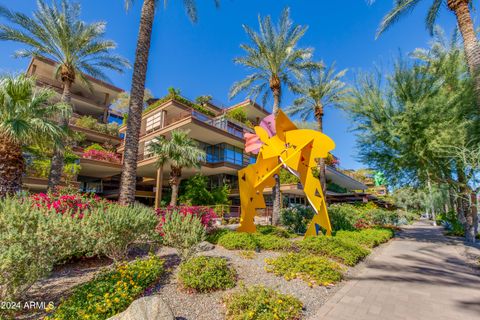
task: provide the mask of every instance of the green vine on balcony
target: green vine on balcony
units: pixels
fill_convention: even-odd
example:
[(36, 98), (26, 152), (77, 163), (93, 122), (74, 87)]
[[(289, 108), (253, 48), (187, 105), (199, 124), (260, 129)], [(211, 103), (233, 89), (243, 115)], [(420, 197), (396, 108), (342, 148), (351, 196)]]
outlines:
[[(159, 99), (144, 109), (143, 114), (151, 111), (155, 109), (164, 103), (170, 100), (174, 100), (186, 105), (189, 107), (206, 115), (215, 116), (215, 113), (210, 110), (199, 104), (194, 103), (180, 95), (180, 90), (172, 88), (169, 88), (169, 93), (165, 96)], [(124, 117), (124, 119), (129, 117)]]

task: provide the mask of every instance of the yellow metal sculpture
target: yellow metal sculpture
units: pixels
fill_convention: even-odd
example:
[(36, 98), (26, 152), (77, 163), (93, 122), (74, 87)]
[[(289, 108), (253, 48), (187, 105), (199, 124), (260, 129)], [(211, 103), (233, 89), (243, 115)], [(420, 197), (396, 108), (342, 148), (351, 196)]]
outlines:
[(240, 225), (237, 231), (252, 233), (256, 231), (254, 220), (256, 209), (265, 208), (263, 193), (264, 187), (273, 187), (275, 183), (274, 176), (283, 167), (299, 178), (303, 186), (306, 196), (316, 213), (308, 227), (305, 236), (314, 236), (319, 234), (323, 227), (327, 235), (331, 235), (331, 226), (321, 185), (320, 180), (313, 175), (312, 169), (317, 166), (317, 158), (326, 158), (329, 151), (333, 150), (335, 145), (332, 139), (318, 131), (305, 129), (298, 129), (283, 112), (280, 110), (275, 120), (272, 115), (264, 119), (260, 126), (255, 127), (255, 134), (246, 134), (246, 152), (258, 153), (256, 163), (250, 165), (238, 172), (241, 207), (241, 214)]

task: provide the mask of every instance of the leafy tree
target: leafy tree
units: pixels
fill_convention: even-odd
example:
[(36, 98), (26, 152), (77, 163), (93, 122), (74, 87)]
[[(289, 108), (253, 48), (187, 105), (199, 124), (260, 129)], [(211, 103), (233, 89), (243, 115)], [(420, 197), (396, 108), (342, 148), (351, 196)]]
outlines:
[(217, 187), (210, 190), (208, 183), (208, 178), (201, 174), (197, 174), (183, 182), (181, 187), (182, 191), (182, 195), (178, 198), (181, 203), (187, 203), (191, 205), (221, 205), (229, 203), (228, 197), (229, 193), (229, 187), (225, 185), (221, 187)]
[[(127, 92), (121, 92), (117, 97), (112, 103), (111, 109), (115, 111), (119, 112), (123, 114), (128, 114), (129, 103), (130, 99), (130, 94)], [(145, 89), (144, 96), (144, 109), (147, 105), (148, 100), (153, 98), (153, 94), (152, 93), (149, 89)]]
[(150, 150), (157, 156), (157, 166), (163, 170), (164, 165), (169, 162), (170, 166), (170, 178), (169, 182), (172, 189), (172, 193), (170, 205), (174, 207), (177, 203), (178, 191), (182, 176), (182, 168), (199, 168), (202, 161), (205, 161), (206, 157), (206, 153), (198, 147), (198, 145), (196, 141), (189, 137), (189, 131), (175, 130), (171, 132), (171, 137), (168, 139), (162, 136), (149, 145)]
[[(442, 6), (446, 7), (455, 14), (458, 26), (462, 36), (464, 45), (464, 49), (468, 66), (471, 74), (475, 79), (475, 91), (477, 98), (477, 107), (480, 107), (480, 77), (479, 73), (480, 63), (480, 49), (470, 10), (473, 4), (473, 0), (431, 0), (431, 6), (430, 6), (425, 20), (427, 29), (433, 34), (436, 21)], [(377, 32), (377, 37), (399, 20), (401, 17), (410, 12), (419, 4), (426, 1), (416, 0), (398, 0), (394, 2), (394, 7), (383, 19)], [(375, 0), (368, 0), (369, 4), (375, 2)]]
[[(443, 150), (446, 145), (462, 146), (471, 140), (473, 145), (478, 145), (479, 114), (474, 95), (474, 85), (462, 56), (462, 50), (452, 42), (447, 46), (437, 31), (437, 37), (428, 50), (417, 50), (412, 54), (413, 62), (402, 59), (396, 62), (394, 71), (383, 85), (380, 75), (361, 75), (345, 109), (350, 113), (354, 122), (354, 128), (358, 134), (359, 151), (360, 159), (372, 168), (383, 172), (390, 185), (399, 187), (408, 186), (425, 190), (427, 194), (427, 204), (433, 214), (439, 206), (437, 198), (442, 197), (444, 204), (450, 203), (448, 192), (470, 194), (472, 189), (468, 184), (467, 167), (452, 155), (448, 156)], [(459, 216), (471, 217), (474, 213), (470, 204), (464, 200), (458, 200), (457, 207)]]
[[(346, 85), (342, 80), (347, 70), (343, 70), (335, 74), (334, 66), (328, 67), (322, 67), (311, 69), (300, 79), (295, 91), (301, 95), (295, 100), (292, 106), (285, 111), (289, 114), (299, 115), (303, 121), (307, 121), (313, 115), (316, 120), (318, 125), (317, 129), (323, 133), (323, 119), (325, 107), (338, 105), (343, 102), (347, 92)], [(319, 172), (319, 176), (324, 193), (326, 190), (325, 159), (320, 159), (318, 163)]]
[(212, 194), (208, 191), (208, 182), (206, 177), (200, 174), (197, 174), (187, 180), (183, 181), (182, 195), (178, 198), (181, 203), (187, 203), (191, 205), (209, 205), (213, 204), (213, 198)]
[(50, 102), (56, 93), (49, 89), (36, 89), (35, 80), (24, 75), (16, 77), (7, 76), (0, 79), (0, 198), (20, 191), (22, 177), (25, 171), (25, 163), (22, 153), (22, 145), (31, 144), (41, 145), (53, 141), (60, 144), (66, 134), (65, 130), (52, 119), (59, 115), (68, 116), (70, 112), (70, 107), (62, 103), (54, 104)]
[[(28, 48), (16, 51), (16, 57), (33, 57), (41, 55), (53, 59), (57, 64), (55, 76), (60, 79), (63, 85), (63, 92), (60, 101), (71, 106), (71, 87), (78, 80), (91, 88), (91, 84), (85, 74), (104, 80), (109, 80), (102, 69), (108, 69), (121, 72), (130, 65), (127, 60), (117, 55), (112, 54), (111, 50), (115, 49), (116, 45), (112, 40), (104, 40), (106, 22), (97, 22), (88, 24), (80, 20), (80, 4), (62, 0), (58, 2), (53, 0), (50, 7), (42, 0), (37, 0), (38, 7), (31, 18), (22, 13), (11, 11), (0, 5), (0, 15), (9, 21), (11, 25), (5, 24), (0, 24), (0, 40), (14, 41), (24, 44)], [(61, 144), (57, 144), (52, 160), (51, 170), (49, 175), (48, 188), (53, 189), (60, 181), (64, 160), (64, 151)], [(69, 118), (63, 118), (59, 120), (63, 127), (67, 127)]]
[[(139, 139), (144, 98), (146, 77), (148, 64), (155, 12), (158, 4), (157, 0), (143, 0), (140, 21), (132, 80), (131, 91), (130, 89), (131, 98), (129, 102), (128, 114), (130, 115), (127, 119), (127, 128), (125, 140), (124, 159), (121, 178), (119, 202), (123, 204), (133, 204), (135, 200), (137, 163)], [(192, 22), (197, 22), (196, 0), (184, 0), (183, 3), (185, 7), (187, 14)], [(124, 0), (127, 9), (133, 4), (133, 0)], [(214, 0), (215, 4), (219, 6), (219, 0)]]
[[(259, 32), (253, 31), (250, 27), (242, 25), (252, 44), (242, 44), (241, 48), (246, 52), (246, 56), (236, 58), (234, 62), (254, 71), (244, 79), (233, 84), (229, 94), (231, 99), (246, 90), (254, 100), (262, 94), (262, 102), (265, 106), (269, 96), (273, 95), (273, 114), (277, 114), (280, 107), (283, 86), (294, 90), (296, 81), (303, 71), (313, 68), (315, 64), (310, 61), (313, 51), (309, 48), (298, 48), (298, 43), (307, 30), (307, 26), (295, 25), (290, 19), (290, 8), (284, 8), (277, 26), (273, 24), (270, 16), (263, 18), (259, 15)], [(277, 174), (275, 178), (276, 183), (273, 189), (274, 202), (273, 207), (273, 223), (278, 224), (281, 204), (280, 193), (280, 181)]]

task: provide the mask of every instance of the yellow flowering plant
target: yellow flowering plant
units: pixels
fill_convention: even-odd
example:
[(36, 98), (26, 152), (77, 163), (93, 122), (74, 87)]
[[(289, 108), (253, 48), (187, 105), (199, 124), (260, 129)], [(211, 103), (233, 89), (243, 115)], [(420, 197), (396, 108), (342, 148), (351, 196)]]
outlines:
[(149, 287), (157, 281), (164, 272), (164, 261), (158, 257), (151, 255), (148, 259), (140, 260), (136, 260), (132, 263), (119, 265), (112, 271), (101, 274), (94, 279), (76, 288), (70, 297), (63, 301), (53, 313), (45, 318), (45, 320), (78, 319), (90, 319), (94, 320), (107, 319), (123, 311), (138, 297)]

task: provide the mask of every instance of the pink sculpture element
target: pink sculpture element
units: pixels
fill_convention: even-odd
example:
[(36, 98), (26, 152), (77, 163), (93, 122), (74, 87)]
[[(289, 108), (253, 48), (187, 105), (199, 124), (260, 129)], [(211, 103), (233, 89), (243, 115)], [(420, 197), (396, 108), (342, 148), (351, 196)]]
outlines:
[(276, 117), (272, 114), (263, 119), (260, 123), (260, 127), (261, 127), (266, 130), (269, 136), (269, 137), (273, 137), (276, 133), (275, 118)]
[(258, 153), (260, 149), (263, 144), (257, 135), (252, 133), (246, 133), (245, 132), (244, 137), (246, 141), (245, 146), (245, 152), (249, 153), (258, 154)]
[[(253, 133), (244, 133), (244, 137), (246, 141), (245, 146), (245, 152), (249, 153), (258, 154), (259, 151), (263, 144), (257, 135)], [(260, 123), (260, 127), (264, 129), (268, 134), (269, 137), (276, 135), (275, 118), (273, 114), (264, 118)]]

